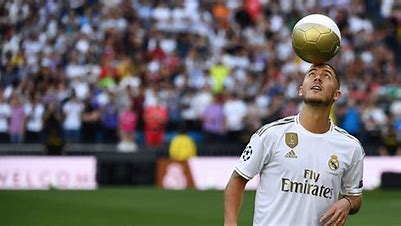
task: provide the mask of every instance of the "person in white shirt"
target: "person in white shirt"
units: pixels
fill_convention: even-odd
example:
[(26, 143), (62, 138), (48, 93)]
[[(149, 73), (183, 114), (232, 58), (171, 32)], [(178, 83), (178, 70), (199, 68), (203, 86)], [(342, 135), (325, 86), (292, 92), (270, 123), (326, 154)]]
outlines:
[(306, 74), (303, 83), (299, 88), (299, 96), (303, 98), (304, 105), (298, 115), (289, 117), (273, 122), (262, 127), (253, 135), (241, 156), (227, 185), (224, 198), (225, 214), (224, 226), (236, 226), (246, 183), (258, 173), (260, 177), (255, 200), (255, 208), (253, 222), (253, 226), (285, 225), (292, 226), (331, 225), (344, 225), (348, 215), (356, 213), (361, 208), (363, 180), (362, 182), (364, 150), (358, 140), (331, 122), (329, 116), (332, 104), (340, 97), (340, 83), (337, 74), (329, 64), (312, 65)]
[(227, 136), (229, 140), (233, 141), (237, 141), (241, 140), (241, 135), (243, 132), (245, 125), (245, 118), (247, 114), (247, 107), (245, 101), (239, 98), (238, 97), (236, 93), (230, 93), (228, 99), (224, 104), (223, 110), (224, 112), (226, 127), (228, 131)]
[(8, 143), (10, 140), (8, 132), (9, 128), (9, 122), (11, 114), (11, 110), (10, 105), (5, 99), (3, 96), (3, 94), (1, 91), (0, 96), (0, 143)]
[(80, 134), (82, 122), (81, 115), (84, 109), (82, 102), (78, 100), (75, 94), (76, 93), (73, 93), (70, 98), (70, 99), (63, 107), (63, 112), (65, 116), (63, 125), (64, 129), (64, 134), (66, 142), (75, 142), (75, 143), (80, 141)]
[(41, 134), (43, 127), (43, 118), (45, 111), (44, 106), (40, 101), (40, 95), (38, 92), (32, 99), (32, 101), (25, 104), (24, 109), (26, 116), (27, 114), (26, 137), (26, 142), (29, 143), (37, 143), (41, 142)]

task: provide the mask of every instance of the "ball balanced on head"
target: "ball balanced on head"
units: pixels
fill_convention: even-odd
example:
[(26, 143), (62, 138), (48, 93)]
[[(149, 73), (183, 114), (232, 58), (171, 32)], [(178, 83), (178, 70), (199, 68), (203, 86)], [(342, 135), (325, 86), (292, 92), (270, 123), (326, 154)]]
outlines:
[(341, 34), (339, 29), (335, 22), (327, 16), (319, 14), (312, 14), (304, 17), (296, 23), (293, 29), (292, 34), (292, 44), (293, 48), (298, 56), (305, 61), (315, 64), (326, 62), (333, 58), (337, 53), (340, 47), (341, 38)]

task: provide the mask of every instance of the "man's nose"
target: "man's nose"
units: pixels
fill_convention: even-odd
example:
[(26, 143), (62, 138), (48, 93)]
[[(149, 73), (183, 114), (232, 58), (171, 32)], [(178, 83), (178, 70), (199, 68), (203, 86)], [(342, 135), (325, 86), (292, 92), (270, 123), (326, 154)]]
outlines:
[(316, 80), (321, 81), (321, 75), (320, 74), (316, 74), (313, 80), (314, 81), (318, 81)]

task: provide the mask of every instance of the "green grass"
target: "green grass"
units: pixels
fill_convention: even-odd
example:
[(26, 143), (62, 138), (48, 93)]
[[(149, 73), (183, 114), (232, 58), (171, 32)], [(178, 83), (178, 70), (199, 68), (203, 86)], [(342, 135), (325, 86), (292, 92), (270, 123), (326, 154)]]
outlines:
[[(223, 226), (223, 193), (219, 191), (197, 191), (193, 190), (177, 191), (169, 191), (152, 188), (134, 188), (102, 188), (96, 191), (59, 191), (55, 190), (45, 191), (0, 191), (0, 226), (7, 226), (140, 226)], [(356, 215), (350, 217), (347, 225), (354, 226), (360, 225), (385, 226), (392, 226), (401, 225), (401, 191), (392, 190), (388, 191), (378, 190), (364, 193), (364, 204), (362, 210)], [(239, 225), (251, 225), (253, 208), (254, 192), (247, 192), (241, 213)]]

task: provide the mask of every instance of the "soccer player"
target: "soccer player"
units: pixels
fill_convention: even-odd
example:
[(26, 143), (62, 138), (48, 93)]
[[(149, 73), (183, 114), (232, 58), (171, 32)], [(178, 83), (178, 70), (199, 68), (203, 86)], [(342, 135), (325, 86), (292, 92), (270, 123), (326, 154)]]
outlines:
[(328, 64), (312, 65), (306, 74), (302, 84), (299, 88), (299, 96), (303, 98), (304, 103), (301, 111), (298, 115), (284, 118), (261, 127), (251, 138), (234, 170), (225, 190), (224, 204), (225, 208), (225, 226), (232, 226), (237, 225), (237, 220), (242, 201), (246, 183), (258, 173), (260, 176), (260, 181), (257, 189), (253, 222), (254, 226), (300, 225), (304, 226), (319, 225), (344, 225), (348, 215), (356, 213), (361, 206), (362, 198), (362, 178), (364, 151), (358, 140), (340, 128), (332, 124), (329, 118), (331, 106), (340, 96), (340, 81), (334, 69)]

